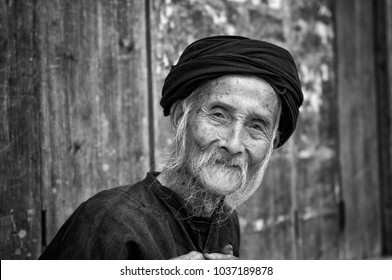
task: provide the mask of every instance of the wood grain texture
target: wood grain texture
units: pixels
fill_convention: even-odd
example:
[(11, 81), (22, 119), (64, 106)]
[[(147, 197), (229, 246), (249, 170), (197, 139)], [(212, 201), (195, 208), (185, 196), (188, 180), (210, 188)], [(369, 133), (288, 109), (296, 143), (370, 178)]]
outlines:
[(40, 15), (39, 24), (39, 48), (41, 52), (41, 108), (43, 207), (47, 214), (46, 237), (49, 242), (61, 225), (80, 203), (99, 191), (124, 184), (136, 182), (144, 177), (149, 168), (149, 163), (145, 42), (144, 5), (142, 1), (123, 0), (119, 1), (39, 1), (37, 9)]
[(291, 176), (296, 174), (295, 166), (292, 165), (286, 154), (283, 152), (276, 152), (272, 157), (262, 185), (248, 201), (245, 208), (240, 213), (241, 231), (241, 248), (240, 255), (242, 259), (296, 259), (295, 254), (294, 229), (292, 217), (293, 205), (291, 190), (292, 185)]
[(382, 151), (389, 153), (389, 170), (386, 170), (387, 174), (387, 181), (384, 185), (384, 191), (383, 193), (385, 198), (384, 207), (384, 255), (392, 255), (392, 0), (385, 0), (386, 4), (385, 3), (386, 35), (386, 44), (385, 48), (386, 52), (386, 63), (387, 75), (386, 82), (388, 99), (387, 108), (386, 108), (389, 112), (389, 122), (387, 123), (389, 135), (388, 140), (389, 140), (386, 144), (386, 151)]
[(392, 108), (391, 104), (392, 96), (391, 80), (392, 76), (392, 49), (392, 1), (388, 0), (379, 0), (374, 1), (375, 9), (375, 54), (377, 87), (377, 101), (379, 144), (380, 168), (379, 172), (380, 176), (381, 192), (380, 202), (382, 218), (382, 253), (385, 255), (392, 255), (392, 151)]
[(150, 24), (151, 28), (152, 58), (152, 65), (153, 83), (152, 87), (153, 93), (153, 101), (152, 99), (154, 114), (155, 146), (155, 170), (162, 170), (163, 166), (161, 160), (161, 156), (167, 146), (173, 142), (173, 132), (170, 123), (170, 116), (164, 117), (163, 114), (163, 109), (159, 104), (162, 94), (162, 88), (166, 77), (170, 70), (170, 65), (166, 65), (165, 60), (166, 59), (165, 49), (169, 47), (162, 44), (163, 39), (168, 35), (162, 32), (161, 24), (163, 26), (161, 12), (162, 14), (165, 3), (158, 0), (150, 0)]
[(40, 167), (39, 102), (38, 65), (36, 43), (36, 18), (34, 1), (0, 1), (0, 128), (0, 259), (34, 259), (39, 255), (41, 246), (40, 191)]
[[(311, 142), (306, 145), (297, 138), (296, 143), (303, 144), (298, 146), (298, 151), (293, 155), (296, 164), (297, 180), (297, 186), (295, 194), (298, 224), (297, 227), (297, 259), (338, 259), (339, 236), (340, 232), (339, 223), (340, 212), (339, 211), (339, 194), (341, 187), (339, 180), (339, 171), (337, 163), (337, 134), (333, 109), (334, 103), (332, 103), (334, 92), (323, 88), (322, 93), (323, 107), (317, 114), (310, 112), (303, 112), (303, 114), (313, 114), (312, 118), (302, 116), (298, 124), (298, 132), (296, 135), (306, 135)], [(305, 125), (301, 120), (304, 119), (312, 120)]]
[(342, 239), (343, 246), (339, 249), (341, 258), (358, 259), (375, 257), (381, 255), (381, 226), (379, 200), (380, 190), (380, 184), (378, 175), (379, 165), (377, 142), (376, 97), (374, 59), (374, 45), (373, 6), (371, 1), (361, 1), (348, 0), (335, 2), (336, 31), (337, 79), (338, 100), (339, 146), (339, 156), (345, 208), (345, 220), (344, 235)]

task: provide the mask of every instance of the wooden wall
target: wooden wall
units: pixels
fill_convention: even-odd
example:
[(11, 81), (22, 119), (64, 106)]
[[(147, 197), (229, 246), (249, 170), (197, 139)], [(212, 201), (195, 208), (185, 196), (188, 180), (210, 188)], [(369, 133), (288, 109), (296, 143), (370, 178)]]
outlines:
[(380, 60), (385, 62), (385, 68), (384, 90), (378, 93), (389, 97), (381, 104), (385, 104), (385, 114), (380, 115), (380, 119), (384, 119), (387, 115), (386, 123), (383, 127), (385, 130), (385, 138), (386, 140), (382, 148), (382, 154), (390, 155), (385, 160), (383, 166), (385, 171), (383, 177), (384, 178), (382, 191), (383, 235), (383, 255), (392, 255), (392, 175), (392, 0), (386, 0), (380, 9), (380, 12), (384, 14), (385, 36), (381, 36), (381, 42), (384, 42), (384, 56), (381, 56)]
[(150, 166), (148, 140), (146, 48), (144, 3), (140, 1), (125, 0), (119, 1), (79, 1), (60, 0), (56, 1), (1, 1), (1, 105), (1, 149), (0, 172), (1, 196), (0, 201), (1, 243), (1, 258), (37, 258), (42, 249), (53, 237), (61, 225), (80, 203), (98, 191), (141, 179)]
[(380, 189), (381, 226), (382, 251), (384, 255), (392, 255), (392, 160), (392, 0), (379, 0), (375, 2), (374, 14), (375, 18), (375, 57), (377, 100), (378, 140), (378, 147), (380, 159), (380, 164), (379, 175), (381, 188)]
[[(115, 1), (69, 0), (46, 1), (42, 0), (11, 1), (0, 0), (0, 255), (0, 259), (35, 259), (65, 220), (80, 203), (98, 191), (141, 179), (153, 165), (154, 158), (170, 140), (170, 131), (158, 104), (163, 77), (151, 76), (159, 66), (159, 54), (154, 47), (165, 34), (159, 29), (159, 16), (162, 3), (157, 1), (119, 0)], [(348, 259), (375, 258), (392, 253), (392, 124), (391, 120), (392, 110), (392, 0), (344, 0), (334, 1), (335, 31), (335, 88), (326, 90), (325, 100), (328, 106), (322, 114), (307, 117), (315, 119), (311, 126), (300, 121), (297, 132), (285, 147), (277, 151), (272, 159), (263, 187), (258, 190), (241, 213), (242, 239), (242, 258), (254, 259)], [(313, 140), (312, 149), (296, 145), (304, 140), (299, 132), (306, 128), (321, 136)]]
[(374, 19), (373, 14), (374, 10), (373, 1), (336, 1), (336, 23), (337, 79), (339, 126), (339, 153), (343, 201), (345, 206), (344, 231), (340, 253), (342, 258), (366, 258), (378, 256), (381, 252), (381, 216), (379, 204), (380, 196), (379, 160), (378, 147), (377, 116), (377, 100), (375, 66), (374, 37)]
[(37, 13), (46, 20), (40, 21), (38, 27), (41, 38), (38, 45), (41, 61), (41, 101), (42, 117), (41, 121), (42, 177), (42, 207), (46, 214), (47, 239), (50, 240), (61, 224), (74, 210), (80, 202), (102, 189), (128, 183), (143, 178), (149, 166), (147, 99), (147, 89), (145, 39), (144, 7), (142, 1), (78, 1), (41, 1), (37, 7)]
[(0, 259), (27, 259), (36, 258), (41, 249), (41, 178), (40, 93), (38, 89), (40, 85), (38, 77), (40, 68), (38, 49), (37, 50), (36, 24), (37, 16), (34, 10), (34, 1), (1, 1), (0, 6), (0, 126)]

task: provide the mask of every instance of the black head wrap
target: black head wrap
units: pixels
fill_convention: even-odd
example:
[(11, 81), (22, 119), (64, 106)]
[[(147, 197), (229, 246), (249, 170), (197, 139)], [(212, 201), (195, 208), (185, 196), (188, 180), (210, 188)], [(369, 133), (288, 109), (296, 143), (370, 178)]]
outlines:
[(261, 41), (238, 36), (215, 36), (202, 39), (194, 42), (185, 49), (178, 62), (171, 70), (165, 80), (162, 92), (162, 98), (160, 103), (164, 110), (164, 116), (169, 115), (171, 106), (178, 100), (188, 97), (196, 88), (210, 80), (225, 75), (234, 74), (255, 75), (265, 80), (270, 84), (281, 99), (282, 107), (282, 112), (278, 129), (280, 133), (280, 141), (278, 146), (284, 145), (295, 129), (299, 113), (299, 108), (303, 101), (303, 95), (295, 63), (290, 53), (286, 50), (273, 44)]

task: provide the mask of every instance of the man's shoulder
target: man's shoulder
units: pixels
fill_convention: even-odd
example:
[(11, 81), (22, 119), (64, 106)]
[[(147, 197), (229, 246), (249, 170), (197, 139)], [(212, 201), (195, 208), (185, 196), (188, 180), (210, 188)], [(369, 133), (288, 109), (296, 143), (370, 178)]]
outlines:
[(85, 202), (84, 205), (85, 210), (95, 211), (100, 212), (104, 211), (113, 213), (130, 210), (136, 210), (149, 209), (151, 205), (155, 205), (157, 199), (152, 190), (152, 188), (157, 187), (156, 185), (152, 184), (145, 179), (135, 183), (116, 187), (110, 189), (104, 190), (96, 194)]

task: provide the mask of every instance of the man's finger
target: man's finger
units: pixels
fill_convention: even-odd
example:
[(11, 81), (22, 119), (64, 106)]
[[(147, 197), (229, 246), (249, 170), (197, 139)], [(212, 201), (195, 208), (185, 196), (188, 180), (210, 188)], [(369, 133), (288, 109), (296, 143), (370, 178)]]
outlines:
[(238, 260), (239, 258), (231, 254), (227, 254), (213, 253), (206, 253), (202, 255), (204, 256), (204, 258), (208, 260)]
[(233, 255), (233, 248), (231, 244), (227, 244), (226, 246), (221, 249), (219, 253), (224, 254)]
[(187, 254), (176, 257), (177, 258), (172, 258), (172, 260), (204, 260), (203, 254), (199, 253), (201, 252), (194, 251), (192, 251), (188, 253)]

